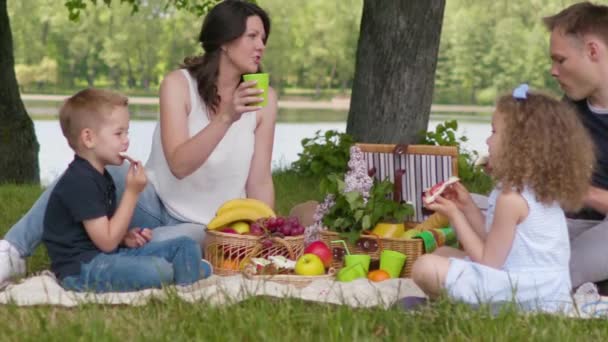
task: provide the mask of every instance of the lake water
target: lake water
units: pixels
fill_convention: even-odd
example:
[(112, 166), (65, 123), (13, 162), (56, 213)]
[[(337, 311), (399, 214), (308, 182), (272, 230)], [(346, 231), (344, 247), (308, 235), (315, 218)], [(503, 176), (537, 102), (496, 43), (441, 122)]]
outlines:
[[(39, 160), (41, 183), (46, 185), (62, 173), (73, 158), (73, 152), (67, 144), (62, 134), (58, 120), (34, 120), (36, 133), (40, 146)], [(298, 153), (302, 152), (301, 139), (309, 137), (313, 137), (316, 131), (336, 130), (342, 132), (346, 129), (346, 122), (315, 122), (285, 123), (279, 122), (276, 127), (273, 156), (272, 161), (274, 169), (287, 166), (298, 158)], [(130, 140), (129, 155), (145, 162), (149, 154), (151, 137), (157, 121), (132, 121), (130, 125)], [(469, 140), (464, 148), (484, 153), (488, 150), (485, 141), (490, 132), (490, 122), (459, 121), (458, 133), (467, 136)], [(432, 129), (439, 123), (444, 121), (431, 120), (428, 127)]]

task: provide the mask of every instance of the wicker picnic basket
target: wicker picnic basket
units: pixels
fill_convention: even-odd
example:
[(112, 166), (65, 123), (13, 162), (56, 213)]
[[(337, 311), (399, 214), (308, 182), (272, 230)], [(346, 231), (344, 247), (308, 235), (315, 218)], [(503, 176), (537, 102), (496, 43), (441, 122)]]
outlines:
[[(383, 238), (373, 235), (369, 235), (363, 234), (354, 244), (347, 242), (348, 250), (353, 254), (368, 254), (373, 261), (378, 261), (380, 257), (382, 250), (391, 250), (403, 253), (407, 256), (405, 265), (400, 275), (403, 278), (410, 277), (411, 273), (412, 267), (417, 258), (425, 253), (423, 241), (420, 239), (405, 239)], [(332, 241), (341, 240), (338, 233), (330, 231), (321, 231), (321, 240), (331, 247), (334, 257), (331, 266), (337, 270), (343, 268), (343, 257), (346, 253), (343, 246), (332, 243)]]
[[(451, 146), (407, 145), (377, 144), (368, 144), (358, 143), (367, 164), (368, 172), (375, 178), (379, 180), (389, 179), (394, 185), (393, 199), (398, 202), (408, 201), (414, 204), (415, 214), (404, 222), (406, 226), (410, 228), (423, 221), (430, 215), (424, 208), (422, 197), (424, 190), (441, 181), (458, 174), (458, 152), (456, 148)], [(410, 277), (413, 264), (425, 251), (425, 241), (417, 238), (410, 239), (383, 238), (365, 233), (354, 243), (346, 243), (352, 254), (369, 254), (373, 260), (378, 262), (382, 249), (398, 251), (407, 255), (406, 263), (400, 275), (402, 277)], [(338, 233), (330, 231), (321, 231), (321, 240), (330, 246), (334, 255), (332, 266), (338, 270), (343, 266), (344, 247), (331, 243), (331, 241), (340, 240)]]
[(230, 275), (239, 274), (249, 262), (250, 259), (256, 257), (266, 257), (274, 255), (282, 255), (294, 261), (303, 254), (304, 246), (304, 236), (293, 236), (282, 238), (272, 237), (272, 246), (265, 248), (262, 244), (263, 237), (251, 235), (244, 235), (220, 232), (212, 230), (207, 230), (204, 242), (204, 257), (210, 262), (214, 269), (214, 273), (220, 275)]

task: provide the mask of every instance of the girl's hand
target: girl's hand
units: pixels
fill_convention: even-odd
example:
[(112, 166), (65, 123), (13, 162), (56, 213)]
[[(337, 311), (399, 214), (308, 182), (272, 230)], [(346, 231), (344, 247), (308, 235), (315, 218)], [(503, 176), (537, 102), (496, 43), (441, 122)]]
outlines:
[(227, 122), (232, 123), (239, 120), (244, 112), (259, 111), (262, 107), (254, 105), (264, 100), (261, 96), (263, 90), (254, 87), (257, 82), (255, 81), (246, 81), (248, 82), (243, 82), (237, 87), (232, 95), (232, 98), (226, 99), (228, 104), (225, 108), (218, 108), (219, 117)]
[(142, 229), (142, 228), (137, 227), (128, 231), (123, 240), (124, 245), (130, 248), (137, 248), (142, 246), (149, 242), (152, 238), (152, 231), (147, 228)]
[(442, 193), (442, 195), (438, 196), (434, 202), (425, 205), (425, 207), (429, 209), (439, 213), (447, 217), (451, 220), (457, 213), (461, 212), (456, 203), (453, 201), (444, 197)]
[(471, 206), (471, 205), (475, 206), (474, 202), (471, 196), (469, 191), (459, 182), (453, 184), (444, 191), (442, 195), (445, 199), (452, 201), (457, 208), (462, 211)]
[(126, 180), (126, 190), (132, 191), (138, 195), (145, 187), (147, 183), (147, 177), (144, 168), (140, 162), (136, 161), (130, 165), (127, 175)]

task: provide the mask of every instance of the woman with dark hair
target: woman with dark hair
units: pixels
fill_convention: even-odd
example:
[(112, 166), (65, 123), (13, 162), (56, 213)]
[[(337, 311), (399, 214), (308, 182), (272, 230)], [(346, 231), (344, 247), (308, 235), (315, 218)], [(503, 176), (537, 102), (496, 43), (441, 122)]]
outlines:
[[(270, 29), (270, 21), (264, 10), (254, 4), (243, 1), (225, 0), (214, 7), (205, 17), (199, 38), (204, 54), (186, 59), (181, 69), (169, 72), (160, 85), (160, 119), (153, 136), (151, 152), (146, 167), (150, 183), (140, 195), (130, 226), (152, 228), (152, 232), (133, 228), (127, 236), (145, 243), (149, 240), (159, 241), (185, 235), (201, 242), (204, 237), (204, 226), (210, 221), (218, 207), (226, 200), (239, 197), (256, 198), (274, 207), (274, 189), (271, 174), (271, 159), (277, 110), (277, 98), (274, 90), (269, 89), (265, 107), (256, 106), (261, 100), (261, 90), (254, 88), (255, 81), (242, 82), (242, 75), (260, 72), (260, 65)], [(54, 184), (48, 188), (24, 217), (8, 231), (4, 240), (0, 240), (0, 283), (25, 271), (24, 257), (31, 255), (41, 240), (44, 214)], [(109, 169), (115, 181), (119, 201), (125, 188), (124, 180), (128, 166)]]

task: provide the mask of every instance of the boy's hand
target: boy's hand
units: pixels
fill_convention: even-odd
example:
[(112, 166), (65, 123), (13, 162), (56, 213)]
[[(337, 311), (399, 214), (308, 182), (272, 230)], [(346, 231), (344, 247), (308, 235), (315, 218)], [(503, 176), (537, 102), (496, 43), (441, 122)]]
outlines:
[(128, 231), (123, 240), (124, 245), (130, 248), (137, 248), (142, 246), (149, 242), (152, 238), (152, 231), (147, 228), (142, 229), (142, 228), (137, 227)]
[(134, 192), (138, 194), (144, 189), (147, 183), (147, 177), (144, 169), (140, 161), (136, 161), (130, 165), (127, 175), (126, 184), (126, 189)]

